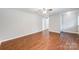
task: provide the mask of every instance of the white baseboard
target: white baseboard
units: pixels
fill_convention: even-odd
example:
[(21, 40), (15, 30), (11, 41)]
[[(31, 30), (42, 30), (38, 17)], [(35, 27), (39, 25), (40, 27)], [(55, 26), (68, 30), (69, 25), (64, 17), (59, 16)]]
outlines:
[(65, 31), (65, 32), (74, 34), (78, 34), (78, 32), (69, 32)]
[(61, 33), (59, 31), (55, 31), (47, 30), (50, 32)]
[(21, 37), (33, 34), (43, 31), (44, 30), (40, 30), (40, 31), (33, 32), (28, 34), (21, 35), (19, 36), (6, 39), (0, 40), (0, 44), (5, 41), (11, 40)]

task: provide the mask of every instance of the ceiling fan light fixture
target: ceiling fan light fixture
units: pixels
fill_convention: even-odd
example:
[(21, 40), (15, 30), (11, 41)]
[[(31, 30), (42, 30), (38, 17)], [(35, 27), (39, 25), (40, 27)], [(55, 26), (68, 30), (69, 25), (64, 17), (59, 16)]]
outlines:
[(49, 11), (53, 11), (53, 9), (48, 9)]

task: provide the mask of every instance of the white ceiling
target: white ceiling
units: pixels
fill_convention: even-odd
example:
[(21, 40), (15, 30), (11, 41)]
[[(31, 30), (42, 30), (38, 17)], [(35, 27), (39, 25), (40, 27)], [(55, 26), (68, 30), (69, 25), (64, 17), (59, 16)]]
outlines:
[[(68, 11), (79, 10), (79, 8), (50, 8), (48, 8), (53, 10), (51, 11), (49, 11), (48, 14), (51, 15), (53, 14), (66, 12)], [(43, 14), (41, 9), (43, 8), (16, 8), (19, 10), (26, 12), (36, 13), (40, 15), (44, 15)]]

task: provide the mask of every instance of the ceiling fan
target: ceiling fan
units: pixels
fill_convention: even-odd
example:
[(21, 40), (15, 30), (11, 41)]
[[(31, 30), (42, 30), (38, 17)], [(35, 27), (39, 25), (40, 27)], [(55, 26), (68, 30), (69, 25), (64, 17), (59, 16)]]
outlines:
[(53, 10), (54, 9), (44, 8), (43, 7), (42, 13), (44, 17), (49, 17), (50, 14)]
[(40, 12), (42, 16), (45, 17), (49, 17), (50, 13), (52, 13), (53, 9), (51, 8), (38, 8), (39, 14)]

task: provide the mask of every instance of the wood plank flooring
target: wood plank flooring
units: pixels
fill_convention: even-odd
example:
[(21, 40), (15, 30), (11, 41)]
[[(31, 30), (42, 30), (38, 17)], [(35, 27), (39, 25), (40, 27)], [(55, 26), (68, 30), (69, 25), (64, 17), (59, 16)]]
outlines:
[(41, 32), (34, 34), (22, 37), (7, 41), (3, 42), (2, 41), (1, 48), (3, 50), (78, 50), (79, 48), (79, 35), (75, 34), (65, 33), (60, 33), (60, 34), (52, 32), (44, 31), (42, 32)]

